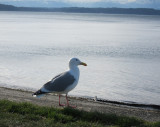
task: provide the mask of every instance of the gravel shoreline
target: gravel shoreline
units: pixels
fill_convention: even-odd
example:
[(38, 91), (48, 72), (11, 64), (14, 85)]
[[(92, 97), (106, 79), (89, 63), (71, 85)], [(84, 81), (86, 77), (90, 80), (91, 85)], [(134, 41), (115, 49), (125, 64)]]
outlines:
[[(118, 104), (95, 101), (91, 99), (87, 99), (75, 97), (69, 97), (70, 101), (71, 104), (75, 105), (75, 104), (77, 105), (77, 109), (81, 110), (90, 111), (95, 111), (105, 113), (114, 114), (132, 117), (136, 117), (147, 121), (155, 122), (160, 121), (160, 109), (154, 109), (137, 107), (124, 105), (120, 105)], [(36, 98), (32, 97), (32, 92), (28, 91), (19, 90), (1, 87), (0, 88), (0, 100), (5, 99), (12, 101), (21, 102), (27, 102), (38, 105), (45, 106), (60, 108), (64, 108), (58, 106), (58, 96), (49, 94), (41, 98)], [(66, 97), (62, 97), (61, 100), (62, 103), (66, 103), (65, 98)]]

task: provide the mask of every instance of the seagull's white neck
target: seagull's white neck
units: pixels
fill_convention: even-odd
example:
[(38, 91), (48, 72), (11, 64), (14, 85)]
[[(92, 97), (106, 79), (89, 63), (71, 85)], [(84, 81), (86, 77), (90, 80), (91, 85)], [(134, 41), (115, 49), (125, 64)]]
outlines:
[(79, 71), (79, 70), (78, 66), (74, 65), (71, 66), (70, 64), (69, 69), (72, 71)]
[(80, 74), (78, 66), (74, 65), (71, 66), (69, 66), (70, 73), (74, 75), (76, 79), (79, 79), (79, 72)]

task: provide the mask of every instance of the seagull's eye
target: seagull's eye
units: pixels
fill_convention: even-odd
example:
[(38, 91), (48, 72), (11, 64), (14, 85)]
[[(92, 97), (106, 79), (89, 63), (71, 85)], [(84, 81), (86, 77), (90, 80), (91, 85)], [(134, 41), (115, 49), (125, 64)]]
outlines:
[(78, 59), (75, 60), (78, 61)]

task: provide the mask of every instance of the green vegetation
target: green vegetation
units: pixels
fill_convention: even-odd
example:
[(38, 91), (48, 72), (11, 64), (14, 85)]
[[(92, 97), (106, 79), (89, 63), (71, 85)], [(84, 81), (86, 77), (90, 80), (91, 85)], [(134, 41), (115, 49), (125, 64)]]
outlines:
[(6, 100), (0, 100), (0, 127), (18, 127), (16, 126), (23, 127), (73, 127), (106, 127), (104, 126), (111, 127), (132, 127), (130, 126), (139, 127), (160, 127), (160, 122), (153, 123), (140, 120), (136, 118), (132, 118), (123, 116), (119, 116), (112, 114), (104, 114), (96, 112), (87, 112), (69, 108), (60, 109), (51, 107), (44, 107), (35, 105), (28, 103), (19, 103), (13, 102)]

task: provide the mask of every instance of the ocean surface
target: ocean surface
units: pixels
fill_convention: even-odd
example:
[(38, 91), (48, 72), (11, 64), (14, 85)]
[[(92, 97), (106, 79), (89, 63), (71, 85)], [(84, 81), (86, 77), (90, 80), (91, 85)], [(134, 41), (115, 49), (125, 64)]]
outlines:
[(0, 86), (34, 91), (39, 89), (43, 84), (50, 80), (56, 75), (68, 69), (68, 62), (70, 58), (77, 57), (82, 61), (87, 63), (88, 67), (80, 66), (80, 77), (78, 86), (68, 94), (73, 96), (88, 97), (93, 97), (97, 96), (98, 98), (116, 101), (131, 102), (150, 104), (156, 104), (160, 105), (160, 16), (132, 15), (121, 15), (99, 14), (60, 13), (44, 12), (0, 12)]

